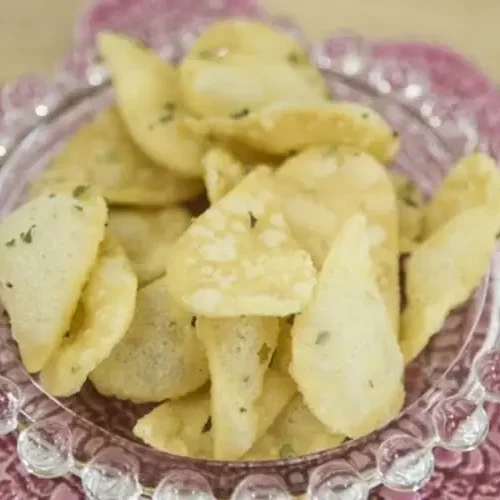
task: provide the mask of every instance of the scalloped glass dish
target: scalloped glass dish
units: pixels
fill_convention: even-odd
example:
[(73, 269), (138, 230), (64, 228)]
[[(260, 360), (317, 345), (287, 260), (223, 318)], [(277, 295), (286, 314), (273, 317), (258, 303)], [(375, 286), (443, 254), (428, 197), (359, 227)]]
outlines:
[[(487, 433), (489, 424), (483, 401), (500, 401), (500, 356), (496, 350), (498, 332), (495, 265), (470, 300), (450, 315), (440, 333), (434, 337), (423, 353), (406, 370), (407, 401), (400, 416), (384, 428), (332, 450), (297, 458), (263, 462), (220, 462), (173, 456), (153, 450), (132, 436), (134, 422), (152, 408), (147, 405), (136, 405), (100, 396), (88, 382), (78, 395), (60, 401), (47, 395), (22, 366), (5, 316), (0, 325), (0, 435), (19, 427), (18, 452), (27, 470), (41, 477), (56, 477), (70, 472), (80, 475), (88, 498), (128, 500), (142, 495), (159, 499), (174, 498), (172, 491), (191, 492), (193, 498), (227, 497), (280, 499), (307, 492), (310, 498), (366, 500), (370, 489), (382, 483), (396, 491), (412, 491), (423, 485), (433, 472), (433, 447), (438, 446), (457, 451), (467, 451), (479, 445)], [(335, 98), (363, 102), (380, 112), (402, 136), (401, 152), (390, 168), (406, 174), (429, 196), (459, 157), (478, 148), (489, 151), (489, 143), (480, 134), (472, 108), (467, 103), (432, 92), (426, 72), (411, 67), (404, 59), (372, 57), (370, 44), (353, 36), (335, 36), (311, 51)], [(105, 68), (92, 64), (95, 53), (91, 47), (66, 60), (55, 86), (32, 78), (3, 90), (2, 103), (7, 112), (0, 126), (0, 219), (13, 210), (22, 201), (31, 180), (48, 165), (53, 156), (80, 125), (113, 101), (113, 94)], [(113, 25), (146, 41), (167, 58), (178, 58), (200, 30), (228, 10), (221, 6), (207, 7), (197, 20), (179, 29), (172, 11), (167, 21), (154, 16), (124, 17), (128, 23)], [(247, 14), (277, 24), (300, 37), (292, 25), (249, 8)]]

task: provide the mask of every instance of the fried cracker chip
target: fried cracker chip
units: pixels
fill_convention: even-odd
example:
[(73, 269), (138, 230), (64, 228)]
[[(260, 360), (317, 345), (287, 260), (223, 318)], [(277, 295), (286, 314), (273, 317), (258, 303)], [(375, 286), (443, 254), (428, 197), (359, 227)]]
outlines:
[(168, 254), (172, 245), (190, 225), (191, 217), (189, 211), (181, 207), (170, 207), (160, 210), (111, 209), (109, 214), (108, 231), (120, 240), (132, 264), (141, 285), (153, 281), (164, 274)]
[(391, 321), (375, 280), (370, 254), (370, 236), (365, 216), (355, 215), (347, 221), (339, 233), (321, 271), (312, 301), (302, 313), (296, 317), (292, 329), (292, 362), (289, 371), (297, 383), (307, 405), (314, 415), (333, 433), (345, 434), (350, 437), (359, 437), (383, 425), (396, 415), (402, 405), (404, 397), (402, 378), (404, 368), (403, 359), (393, 332)]
[(399, 250), (401, 254), (411, 253), (419, 242), (423, 231), (423, 215), (424, 199), (421, 192), (416, 184), (402, 175), (395, 172), (390, 172), (390, 178), (396, 192), (398, 207), (399, 229)]
[(114, 348), (109, 357), (99, 364), (89, 377), (96, 388), (101, 394), (138, 402), (159, 402), (169, 398), (177, 398), (196, 390), (208, 382), (208, 366), (203, 347), (196, 335), (195, 318), (176, 304), (169, 295), (164, 280), (160, 279), (139, 290), (137, 297), (136, 311), (130, 327), (122, 341)]
[[(210, 394), (209, 389), (205, 388), (174, 401), (167, 401), (139, 420), (134, 428), (134, 434), (152, 447), (168, 453), (199, 458), (213, 458), (212, 434), (213, 425), (210, 410)], [(259, 438), (265, 434), (269, 427), (293, 395), (295, 386), (290, 378), (273, 370), (268, 370), (264, 378), (262, 396), (256, 401), (255, 408), (258, 417), (257, 434)]]
[(117, 97), (119, 111), (132, 137), (143, 151), (155, 162), (185, 177), (202, 177), (201, 158), (205, 147), (202, 140), (178, 125), (184, 113), (179, 102), (178, 76), (175, 68), (162, 60), (154, 53), (133, 40), (121, 35), (109, 33), (101, 33), (98, 37), (99, 49), (104, 60), (108, 65), (112, 74), (113, 84)]
[(86, 380), (89, 373), (102, 361), (108, 357), (114, 346), (120, 342), (127, 330), (134, 314), (137, 286), (137, 279), (130, 263), (122, 247), (113, 239), (107, 237), (101, 245), (97, 261), (82, 294), (80, 301), (68, 332), (60, 345), (43, 368), (40, 377), (41, 383), (50, 394), (60, 397), (69, 396), (79, 391)]
[(311, 255), (318, 269), (321, 269), (332, 244), (346, 220), (358, 212), (363, 212), (368, 220), (371, 252), (377, 282), (394, 324), (394, 331), (396, 335), (399, 328), (400, 297), (399, 288), (398, 235), (396, 197), (385, 168), (370, 156), (351, 149), (324, 147), (307, 150), (293, 157), (283, 164), (276, 174), (278, 185), (283, 198), (285, 217), (295, 237)]
[(425, 214), (425, 237), (429, 236), (459, 213), (473, 207), (483, 205), (490, 205), (496, 212), (500, 211), (500, 171), (495, 161), (488, 155), (481, 153), (476, 153), (465, 157), (451, 170), (427, 207)]
[(281, 459), (300, 456), (336, 447), (345, 440), (345, 436), (331, 433), (310, 411), (305, 404), (301, 395), (297, 393), (283, 410), (265, 435), (259, 439), (244, 458), (246, 460), (264, 460)]
[(84, 285), (96, 260), (100, 242), (103, 238), (107, 213), (106, 204), (102, 198), (83, 193), (75, 189), (74, 196), (62, 195), (40, 196), (19, 208), (0, 223), (0, 298), (10, 317), (13, 336), (18, 344), (24, 366), (31, 373), (41, 370), (60, 344), (69, 327)]
[(247, 107), (255, 110), (265, 104), (287, 101), (302, 102), (322, 100), (329, 95), (320, 72), (297, 42), (289, 35), (263, 23), (244, 19), (231, 19), (218, 22), (206, 29), (193, 44), (181, 65), (180, 70), (184, 99), (193, 114), (204, 116), (228, 116)]
[(113, 106), (100, 114), (92, 121), (81, 128), (69, 141), (55, 158), (51, 164), (32, 185), (31, 190), (32, 197), (44, 192), (54, 192), (62, 184), (68, 183), (92, 186), (102, 193), (110, 205), (160, 206), (189, 200), (201, 193), (203, 186), (199, 180), (185, 179), (158, 166), (141, 152), (129, 136), (115, 106)]
[(474, 207), (463, 211), (439, 228), (412, 253), (406, 265), (406, 294), (408, 302), (402, 316), (402, 320), (400, 345), (406, 362), (410, 362), (423, 350), (432, 335), (439, 331), (450, 311), (465, 301), (479, 284), (486, 271), (496, 245), (496, 236), (500, 228), (498, 213), (489, 207)]
[(172, 296), (194, 314), (212, 317), (249, 316), (283, 316), (300, 311), (310, 298), (315, 281), (315, 270), (308, 253), (301, 249), (292, 237), (283, 217), (279, 198), (275, 193), (275, 184), (269, 168), (259, 167), (252, 172), (226, 196), (195, 220), (174, 245), (169, 257), (166, 279)]
[(391, 129), (381, 116), (371, 109), (355, 103), (347, 102), (327, 102), (319, 105), (274, 104), (256, 111), (250, 108), (244, 108), (230, 117), (210, 117), (200, 120), (186, 117), (185, 126), (198, 134), (211, 135), (220, 139), (230, 139), (240, 141), (250, 146), (274, 154), (283, 155), (310, 147), (326, 144), (359, 148), (385, 163), (391, 160), (397, 151), (399, 143), (398, 136)]
[(204, 180), (208, 198), (211, 204), (215, 203), (225, 196), (229, 192), (243, 179), (247, 172), (243, 164), (228, 151), (219, 147), (212, 147), (204, 156), (202, 162), (204, 173)]
[(251, 54), (231, 53), (219, 59), (211, 59), (185, 58), (180, 66), (180, 81), (184, 103), (193, 115), (201, 117), (218, 117), (227, 118), (239, 115), (243, 109), (249, 109), (255, 112), (275, 103), (320, 105), (328, 102), (324, 84), (316, 70), (311, 67), (292, 64), (287, 60), (265, 59)]
[(257, 438), (257, 415), (255, 409), (256, 400), (262, 395), (264, 376), (277, 343), (279, 326), (277, 318), (254, 317), (246, 316), (237, 318), (215, 319), (199, 317), (197, 323), (197, 333), (206, 350), (212, 384), (211, 391), (211, 412), (213, 424), (214, 455), (215, 459), (237, 459), (247, 452)]

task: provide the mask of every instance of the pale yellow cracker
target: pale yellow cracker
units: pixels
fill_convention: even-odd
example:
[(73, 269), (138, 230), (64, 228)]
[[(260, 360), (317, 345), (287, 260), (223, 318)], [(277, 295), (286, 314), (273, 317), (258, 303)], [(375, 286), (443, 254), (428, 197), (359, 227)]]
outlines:
[(101, 245), (97, 261), (84, 289), (70, 327), (61, 344), (46, 363), (40, 375), (41, 384), (50, 394), (60, 397), (66, 397), (77, 393), (85, 382), (89, 373), (102, 361), (109, 356), (114, 346), (120, 342), (127, 330), (134, 314), (137, 288), (137, 279), (130, 263), (122, 247), (114, 240), (107, 237)]
[(360, 437), (382, 426), (396, 416), (403, 404), (404, 392), (402, 381), (404, 368), (402, 355), (393, 332), (391, 321), (375, 280), (370, 254), (370, 236), (365, 217), (361, 215), (355, 215), (347, 221), (338, 235), (321, 271), (312, 301), (301, 314), (296, 317), (292, 329), (292, 363), (289, 371), (297, 383), (307, 405), (314, 415), (333, 433), (345, 434), (350, 437)]
[(464, 210), (481, 205), (490, 205), (494, 211), (500, 212), (500, 170), (494, 159), (484, 153), (475, 153), (463, 158), (447, 175), (425, 210), (425, 221), (424, 225), (425, 237), (428, 237), (447, 222)]
[(396, 197), (385, 168), (370, 156), (351, 149), (325, 146), (306, 150), (285, 162), (275, 175), (283, 199), (285, 216), (294, 236), (311, 255), (318, 269), (321, 269), (332, 244), (346, 220), (359, 211), (364, 213), (368, 222), (371, 256), (373, 260), (376, 279), (393, 321), (395, 335), (399, 327), (399, 274), (398, 223)]
[(315, 271), (309, 254), (300, 248), (292, 236), (284, 219), (280, 199), (276, 194), (274, 180), (269, 168), (259, 167), (253, 171), (227, 195), (196, 219), (173, 247), (168, 260), (166, 280), (173, 297), (187, 309), (196, 314), (212, 317), (225, 317), (245, 315), (268, 316), (283, 316), (300, 311), (310, 298), (315, 281)]
[(217, 22), (205, 30), (191, 46), (180, 67), (181, 80), (184, 100), (193, 114), (204, 116), (227, 116), (245, 107), (256, 109), (264, 104), (273, 104), (277, 102), (290, 101), (301, 103), (313, 100), (322, 100), (329, 95), (320, 72), (296, 40), (289, 35), (273, 27), (257, 21), (240, 19), (229, 19)]
[(327, 102), (325, 88), (321, 79), (316, 79), (316, 72), (311, 68), (306, 72), (298, 65), (289, 63), (286, 59), (281, 60), (265, 59), (251, 54), (231, 53), (220, 59), (185, 58), (180, 66), (180, 81), (184, 103), (193, 115), (201, 117), (219, 117), (226, 118), (237, 116), (245, 109), (256, 111), (277, 103), (318, 105)]
[(279, 326), (277, 318), (253, 317), (245, 317), (220, 319), (198, 318), (197, 327), (198, 335), (206, 350), (212, 384), (211, 391), (211, 413), (213, 422), (214, 458), (229, 460), (237, 459), (248, 451), (257, 438), (257, 426), (258, 420), (255, 406), (256, 400), (262, 395), (264, 377), (277, 343)]
[(286, 154), (313, 146), (325, 144), (354, 147), (366, 152), (385, 163), (393, 159), (398, 149), (399, 139), (382, 117), (371, 109), (352, 102), (326, 102), (318, 105), (275, 104), (255, 111), (250, 108), (244, 108), (230, 117), (209, 117), (198, 120), (191, 118), (185, 120), (186, 127), (200, 134), (211, 135), (217, 138), (238, 140), (254, 148), (274, 154)]
[(196, 318), (181, 308), (170, 297), (163, 278), (152, 283), (138, 292), (135, 314), (129, 329), (123, 339), (112, 351), (109, 357), (105, 360), (91, 373), (89, 378), (101, 394), (138, 402), (159, 402), (169, 398), (177, 398), (196, 390), (208, 382), (208, 366), (202, 343), (197, 339), (195, 327)]
[(204, 175), (204, 180), (208, 198), (211, 204), (215, 203), (225, 196), (229, 192), (243, 179), (247, 172), (245, 166), (229, 151), (220, 147), (213, 147), (207, 151), (202, 160)]
[(30, 193), (32, 197), (44, 192), (55, 192), (61, 184), (69, 183), (85, 185), (89, 185), (101, 192), (110, 205), (159, 206), (190, 200), (202, 192), (203, 186), (200, 180), (183, 178), (157, 165), (144, 154), (140, 150), (131, 139), (115, 106), (98, 114), (91, 122), (83, 125), (56, 156), (49, 167), (41, 173), (32, 186)]
[(164, 274), (169, 251), (172, 245), (188, 227), (191, 221), (191, 215), (187, 209), (180, 207), (171, 207), (158, 210), (111, 209), (109, 215), (108, 232), (119, 239), (132, 263), (141, 285), (153, 281)]
[[(196, 392), (174, 401), (167, 401), (156, 408), (137, 422), (133, 430), (134, 434), (146, 443), (158, 450), (173, 454), (198, 458), (213, 458), (213, 450), (212, 437), (213, 421), (210, 411), (210, 392), (208, 388), (204, 388)], [(295, 385), (289, 377), (270, 369), (265, 374), (263, 385), (263, 392), (260, 398), (256, 401), (255, 408), (258, 420), (257, 431), (257, 438), (262, 437), (293, 395), (295, 390)]]
[(78, 192), (74, 195), (47, 195), (36, 198), (19, 208), (0, 223), (0, 298), (10, 317), (13, 336), (18, 344), (24, 366), (31, 373), (40, 371), (60, 344), (69, 327), (84, 285), (96, 260), (100, 242), (103, 238), (107, 213), (106, 204), (102, 198)]
[(432, 336), (439, 331), (450, 311), (465, 301), (479, 284), (487, 269), (496, 245), (496, 236), (500, 228), (500, 223), (497, 212), (488, 207), (475, 207), (463, 211), (442, 226), (414, 251), (406, 264), (406, 288), (407, 304), (402, 316), (400, 345), (406, 362), (410, 362), (422, 351)]
[(267, 460), (291, 458), (309, 454), (337, 447), (345, 440), (345, 436), (331, 433), (311, 412), (305, 404), (301, 395), (297, 393), (283, 410), (265, 435), (257, 441), (250, 451), (245, 455), (244, 460)]
[(201, 158), (205, 148), (203, 140), (194, 136), (178, 124), (185, 112), (181, 108), (177, 71), (173, 66), (161, 60), (158, 55), (129, 38), (119, 34), (101, 33), (98, 37), (98, 43), (101, 54), (111, 73), (120, 113), (132, 137), (143, 151), (153, 160), (159, 164), (186, 177), (202, 177)]

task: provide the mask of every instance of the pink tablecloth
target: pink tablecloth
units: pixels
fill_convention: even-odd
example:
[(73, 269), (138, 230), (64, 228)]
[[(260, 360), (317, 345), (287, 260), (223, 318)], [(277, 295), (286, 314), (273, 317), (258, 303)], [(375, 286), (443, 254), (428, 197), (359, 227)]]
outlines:
[[(500, 155), (500, 94), (486, 76), (473, 65), (458, 55), (444, 48), (425, 44), (380, 42), (375, 44), (375, 54), (383, 56), (402, 57), (411, 64), (425, 67), (435, 89), (448, 95), (474, 101), (480, 96), (480, 126), (482, 135), (490, 137), (495, 154)], [(437, 469), (431, 481), (419, 493), (398, 495), (379, 488), (372, 498), (381, 499), (489, 500), (499, 500), (500, 494), (500, 408), (493, 406), (491, 430), (487, 440), (479, 449), (465, 454), (460, 454), (437, 450)], [(84, 498), (77, 479), (40, 480), (28, 475), (24, 470), (17, 458), (15, 436), (0, 438), (0, 500), (79, 500)], [(92, 33), (108, 25), (115, 26), (118, 18), (123, 22), (124, 14), (130, 11), (136, 17), (147, 1), (148, 8), (163, 9), (169, 12), (175, 12), (175, 21), (179, 27), (189, 21), (192, 13), (199, 10), (204, 2), (191, 0), (102, 0), (88, 10), (77, 23), (76, 48), (73, 55), (85, 49), (92, 37)], [(233, 13), (255, 9), (252, 0), (218, 0), (217, 5)]]

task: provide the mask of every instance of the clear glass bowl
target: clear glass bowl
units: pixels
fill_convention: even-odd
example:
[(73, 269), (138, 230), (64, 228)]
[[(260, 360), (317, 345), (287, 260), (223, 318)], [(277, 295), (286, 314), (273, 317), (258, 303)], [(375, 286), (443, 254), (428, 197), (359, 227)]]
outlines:
[[(381, 484), (398, 491), (412, 491), (422, 486), (433, 472), (433, 448), (437, 446), (456, 451), (468, 451), (478, 446), (487, 434), (489, 422), (482, 404), (486, 401), (500, 402), (500, 352), (496, 350), (498, 340), (496, 263), (469, 301), (450, 315), (440, 333), (434, 337), (423, 353), (406, 369), (407, 401), (399, 417), (382, 429), (333, 449), (298, 458), (260, 462), (225, 462), (185, 458), (158, 452), (138, 441), (131, 433), (136, 420), (150, 410), (152, 405), (136, 405), (100, 396), (88, 382), (78, 395), (60, 400), (48, 396), (22, 366), (5, 315), (0, 322), (0, 435), (19, 429), (18, 455), (28, 471), (42, 478), (58, 477), (70, 472), (80, 476), (88, 498), (129, 500), (141, 496), (156, 498), (199, 498), (217, 497), (286, 499), (290, 495), (307, 494), (311, 498), (365, 500), (371, 488)], [(169, 59), (178, 59), (199, 31), (219, 17), (240, 13), (276, 24), (302, 39), (298, 30), (288, 21), (272, 18), (252, 6), (240, 5), (234, 13), (226, 2), (197, 3), (197, 19), (180, 23), (181, 14), (171, 10), (158, 15), (158, 1), (150, 0), (150, 9), (136, 9), (134, 2), (122, 2), (118, 15), (88, 20), (96, 12), (90, 9), (79, 25), (76, 48), (64, 62), (54, 84), (30, 76), (3, 89), (0, 100), (5, 112), (0, 124), (0, 218), (4, 218), (22, 201), (28, 186), (80, 125), (114, 101), (106, 69), (100, 66), (93, 47), (94, 30), (108, 26), (139, 37)], [(416, 182), (428, 196), (459, 157), (478, 148), (496, 156), (498, 152), (477, 124), (476, 104), (436, 91), (424, 70), (397, 56), (379, 57), (370, 43), (350, 34), (339, 34), (310, 49), (335, 98), (362, 102), (381, 112), (402, 137), (402, 150), (390, 168), (402, 172)], [(103, 7), (111, 9), (113, 1), (108, 0)]]

